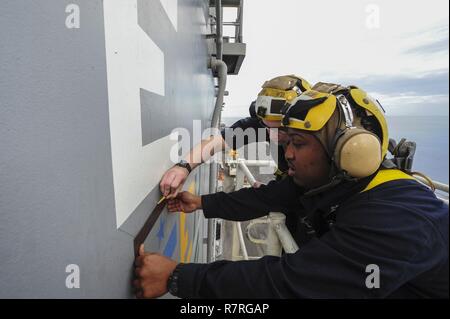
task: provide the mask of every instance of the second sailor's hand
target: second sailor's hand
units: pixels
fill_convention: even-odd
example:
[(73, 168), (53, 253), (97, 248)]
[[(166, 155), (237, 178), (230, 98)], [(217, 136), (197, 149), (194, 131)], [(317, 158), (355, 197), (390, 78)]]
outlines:
[(182, 192), (177, 195), (177, 198), (169, 199), (167, 205), (169, 212), (179, 212), (190, 213), (198, 209), (202, 209), (201, 197), (192, 194), (188, 192)]
[(163, 195), (168, 199), (174, 198), (178, 195), (180, 190), (182, 189), (183, 185), (187, 178), (189, 174), (188, 170), (186, 168), (175, 166), (166, 171), (166, 172), (163, 176), (160, 183), (160, 190)]

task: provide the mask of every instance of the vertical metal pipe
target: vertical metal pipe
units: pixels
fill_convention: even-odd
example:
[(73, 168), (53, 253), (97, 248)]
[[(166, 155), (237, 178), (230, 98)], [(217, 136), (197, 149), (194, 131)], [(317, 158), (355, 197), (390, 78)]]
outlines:
[[(207, 262), (209, 263), (214, 261), (215, 259), (215, 247), (216, 227), (216, 223), (215, 219), (208, 219), (208, 226), (207, 249)], [(216, 191), (217, 164), (217, 163), (213, 162), (210, 166), (210, 193), (215, 193)]]
[(227, 79), (227, 67), (226, 63), (222, 61), (217, 59), (211, 58), (211, 67), (216, 73), (217, 71), (219, 88), (217, 96), (215, 107), (212, 119), (211, 126), (213, 128), (219, 128), (221, 111), (222, 113), (223, 100), (225, 92)]
[(217, 0), (215, 1), (216, 7), (216, 56), (218, 60), (222, 60), (223, 50), (223, 33), (222, 6), (222, 2), (221, 0)]
[[(216, 14), (216, 59), (211, 58), (210, 66), (217, 75), (218, 76), (219, 88), (216, 100), (216, 102), (211, 123), (211, 128), (219, 128), (221, 111), (222, 111), (223, 99), (225, 92), (227, 76), (227, 65), (222, 61), (223, 55), (223, 37), (222, 0), (215, 0)], [(216, 223), (214, 219), (210, 219), (208, 222), (208, 233), (207, 256), (207, 261), (210, 262), (214, 261), (215, 257), (215, 249)], [(210, 193), (216, 193), (217, 173), (217, 163), (213, 162), (210, 167)]]
[(239, 33), (237, 38), (237, 42), (239, 43), (243, 43), (243, 13), (244, 7), (243, 9), (244, 4), (244, 0), (242, 0), (240, 1), (239, 14)]
[[(213, 114), (211, 125), (212, 128), (219, 128), (220, 122), (220, 118), (226, 86), (227, 74), (227, 65), (222, 61), (217, 59), (211, 58), (210, 66), (213, 70), (218, 76), (219, 88), (216, 100), (215, 108)], [(208, 233), (207, 256), (207, 261), (210, 262), (214, 261), (215, 252), (214, 252), (216, 225), (214, 218), (213, 219), (208, 220)], [(210, 164), (209, 187), (210, 193), (216, 193), (217, 177), (217, 163), (214, 162)]]
[(284, 214), (280, 213), (269, 213), (269, 217), (271, 225), (277, 234), (278, 239), (286, 253), (294, 253), (299, 250), (298, 246), (285, 224), (286, 218)]
[(235, 224), (237, 229), (238, 236), (240, 244), (240, 246), (243, 256), (244, 260), (249, 260), (249, 258), (245, 243), (242, 230), (241, 224), (240, 222), (236, 222)]

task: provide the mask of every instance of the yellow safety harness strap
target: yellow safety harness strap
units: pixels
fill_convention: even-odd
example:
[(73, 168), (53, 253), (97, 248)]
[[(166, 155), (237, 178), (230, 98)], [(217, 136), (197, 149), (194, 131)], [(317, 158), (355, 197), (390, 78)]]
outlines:
[(362, 192), (365, 192), (370, 190), (380, 185), (390, 181), (405, 179), (415, 180), (416, 179), (407, 174), (400, 170), (396, 169), (383, 169), (378, 172), (368, 185)]

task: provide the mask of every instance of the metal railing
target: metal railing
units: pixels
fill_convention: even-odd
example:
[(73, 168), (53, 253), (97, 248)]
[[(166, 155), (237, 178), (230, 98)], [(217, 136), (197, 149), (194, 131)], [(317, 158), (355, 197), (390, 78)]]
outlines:
[[(227, 38), (235, 40), (235, 43), (243, 43), (243, 20), (244, 0), (232, 1), (231, 2), (218, 0), (210, 2), (210, 5), (214, 5), (216, 8), (216, 16), (211, 23), (212, 26), (216, 26), (217, 33), (221, 32), (221, 37), (223, 32), (217, 28), (222, 26), (230, 26), (235, 28), (234, 32), (234, 36), (227, 36)], [(228, 21), (224, 22), (222, 19), (222, 11), (218, 9), (223, 7), (232, 8), (237, 8), (237, 12), (235, 21)], [(221, 25), (218, 27), (218, 21), (221, 21)]]
[[(436, 197), (448, 205), (449, 203), (448, 196), (449, 198), (449, 186), (446, 184), (436, 181), (428, 179), (425, 178), (419, 175), (412, 175), (415, 179), (423, 184), (428, 187), (434, 186), (435, 192)], [(430, 185), (430, 181), (431, 183), (433, 185)]]
[[(280, 256), (283, 250), (287, 253), (295, 253), (299, 248), (285, 224), (286, 216), (281, 213), (271, 212), (268, 216), (250, 221), (245, 232), (246, 236), (250, 242), (264, 246), (264, 255)], [(257, 181), (249, 169), (249, 166), (256, 167), (273, 167), (275, 171), (276, 166), (276, 162), (269, 160), (255, 160), (233, 159), (226, 163), (229, 168), (230, 175), (235, 176), (235, 191), (245, 187), (253, 187)], [(235, 222), (235, 230), (238, 240), (240, 250), (236, 247), (232, 248), (233, 253), (231, 258), (234, 260), (242, 259), (247, 260), (260, 258), (262, 256), (249, 256), (245, 242), (241, 222)], [(257, 238), (251, 235), (251, 231), (255, 226), (263, 224), (267, 230), (267, 234), (266, 238)], [(238, 243), (233, 239), (233, 246)], [(243, 255), (238, 254), (239, 250)]]

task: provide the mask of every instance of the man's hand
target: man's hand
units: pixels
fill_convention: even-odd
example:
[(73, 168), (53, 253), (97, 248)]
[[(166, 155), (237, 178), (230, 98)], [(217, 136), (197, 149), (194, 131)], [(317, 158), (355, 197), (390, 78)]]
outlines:
[(136, 279), (132, 282), (136, 290), (136, 298), (157, 298), (167, 293), (167, 282), (170, 275), (178, 263), (160, 254), (152, 253), (144, 253), (144, 245), (140, 245), (139, 254), (135, 261), (135, 271)]
[(163, 176), (160, 183), (160, 189), (162, 194), (168, 199), (175, 198), (178, 194), (182, 187), (189, 173), (187, 169), (179, 166), (175, 166), (166, 171), (166, 172)]
[(263, 185), (261, 182), (257, 181), (256, 180), (252, 186), (254, 188), (260, 188), (261, 185)]
[(178, 194), (176, 198), (174, 199), (169, 200), (167, 205), (169, 212), (179, 212), (190, 213), (198, 209), (202, 208), (201, 199), (201, 197), (199, 196), (194, 195), (188, 192), (183, 192)]

